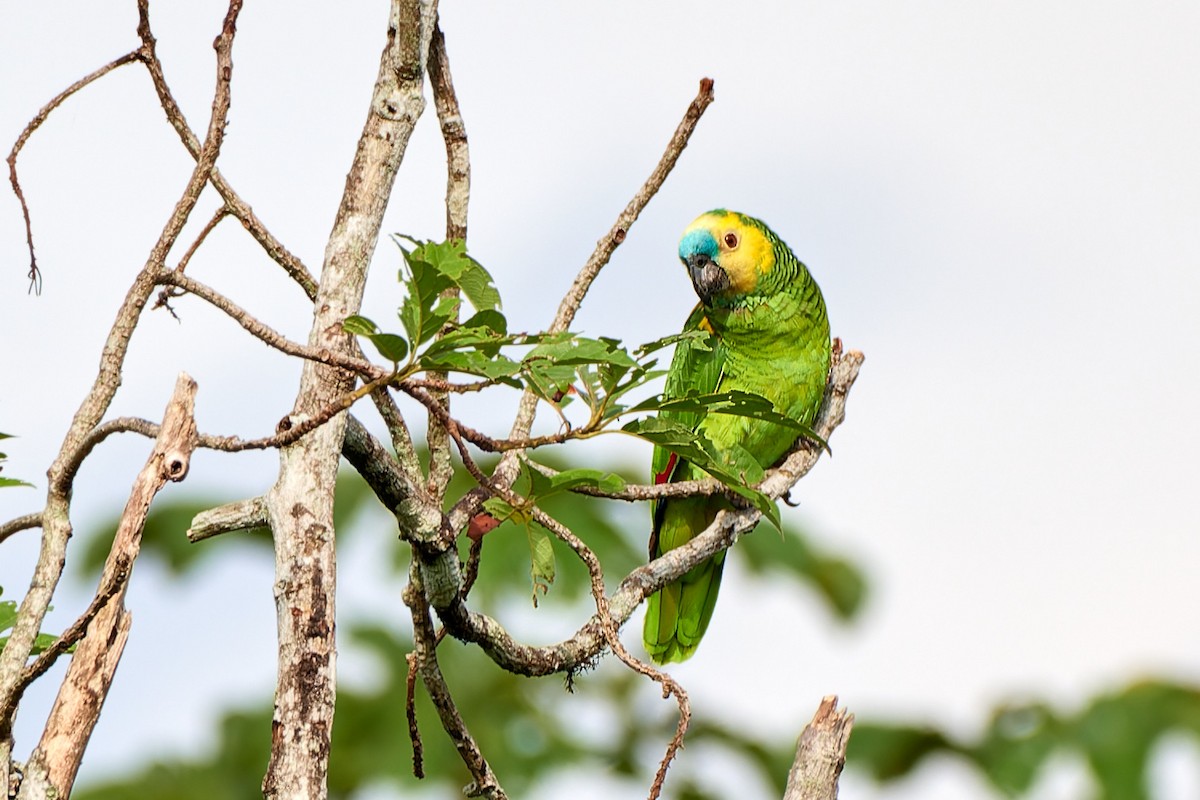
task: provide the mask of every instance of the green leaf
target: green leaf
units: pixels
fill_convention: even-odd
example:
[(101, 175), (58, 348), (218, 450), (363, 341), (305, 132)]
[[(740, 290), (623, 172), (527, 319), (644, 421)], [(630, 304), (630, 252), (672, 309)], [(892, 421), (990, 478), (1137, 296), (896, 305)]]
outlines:
[[(23, 486), (32, 487), (33, 484), (19, 479), (0, 477), (0, 488), (6, 487)], [(0, 452), (0, 470), (3, 469), (2, 463), (7, 459), (7, 454)], [(0, 440), (10, 438), (14, 436), (4, 433), (0, 433)]]
[(526, 363), (542, 359), (558, 364), (567, 365), (600, 364), (617, 364), (629, 367), (637, 367), (637, 362), (621, 348), (618, 341), (610, 339), (593, 339), (568, 333), (544, 341), (533, 349), (525, 358)]
[(520, 384), (511, 378), (521, 371), (521, 365), (503, 356), (490, 357), (478, 351), (459, 351), (446, 353), (433, 358), (421, 357), (420, 364), (422, 369), (469, 374), (493, 380), (498, 380), (518, 388)]
[(740, 391), (706, 394), (690, 393), (682, 398), (665, 399), (662, 395), (656, 395), (628, 409), (627, 413), (650, 411), (677, 413), (718, 413), (746, 417), (769, 422), (797, 431), (805, 438), (817, 442), (825, 451), (830, 452), (828, 445), (809, 425), (779, 413), (772, 402), (761, 395)]
[(396, 334), (386, 333), (378, 333), (367, 336), (383, 358), (396, 364), (404, 360), (408, 353), (408, 343), (404, 338)]
[(847, 762), (866, 771), (878, 780), (892, 780), (908, 774), (929, 754), (953, 748), (943, 734), (931, 728), (856, 722), (847, 750)]
[[(15, 624), (17, 616), (17, 603), (13, 601), (0, 601), (0, 632), (10, 630)], [(56, 635), (45, 633), (37, 633), (30, 655), (40, 655), (58, 639)], [(4, 649), (10, 638), (9, 636), (0, 636), (0, 653)], [(74, 644), (66, 650), (72, 653), (76, 650)]]
[(17, 615), (17, 603), (14, 601), (0, 601), (0, 631), (4, 631), (12, 628), (15, 623)]
[(531, 575), (533, 587), (532, 597), (534, 606), (537, 606), (539, 589), (544, 596), (555, 579), (555, 562), (551, 540), (549, 533), (539, 525), (527, 523), (526, 528), (531, 554)]
[[(457, 299), (440, 297), (442, 292), (453, 287), (454, 283), (423, 258), (425, 242), (411, 253), (401, 247), (409, 272), (409, 279), (404, 281), (407, 292), (400, 309), (399, 315), (411, 343), (415, 346), (421, 345), (436, 334), (452, 315), (442, 303), (453, 299), (453, 308), (457, 309)], [(440, 313), (434, 309), (440, 305)]]
[(369, 336), (378, 332), (379, 329), (375, 322), (364, 316), (358, 315), (350, 315), (343, 322), (343, 330), (354, 335)]
[(683, 341), (692, 341), (695, 348), (704, 351), (710, 351), (712, 346), (708, 343), (712, 334), (702, 330), (688, 330), (640, 345), (633, 351), (634, 355), (640, 358), (667, 347)]
[(501, 521), (505, 521), (511, 518), (515, 513), (514, 508), (502, 499), (493, 497), (485, 500), (482, 505), (484, 510)]
[(564, 365), (544, 360), (529, 361), (527, 358), (522, 364), (524, 373), (530, 388), (541, 397), (554, 402), (557, 395), (565, 394), (569, 390), (576, 375), (574, 367), (570, 365)]
[(471, 304), (478, 311), (490, 311), (500, 307), (500, 297), (490, 274), (476, 261), (465, 253), (465, 243), (461, 240), (452, 240), (447, 242), (437, 243), (425, 242), (413, 252), (460, 288)]
[(1045, 763), (1055, 751), (1061, 737), (1060, 725), (1048, 707), (1040, 704), (1000, 707), (993, 715), (992, 723), (983, 740), (969, 754), (984, 771), (995, 785), (1011, 796), (1025, 793), (1031, 788)]
[(380, 332), (378, 326), (369, 318), (359, 315), (351, 315), (344, 320), (342, 326), (345, 331), (368, 339), (383, 358), (396, 364), (404, 360), (408, 352), (408, 342), (402, 337), (396, 334)]
[(704, 435), (673, 420), (660, 417), (650, 417), (629, 421), (621, 430), (644, 439), (676, 454), (709, 473), (752, 504), (778, 529), (781, 523), (779, 511), (776, 502), (750, 485), (762, 481), (763, 469), (744, 447), (736, 446), (720, 451)]
[(477, 328), (484, 327), (501, 336), (507, 335), (507, 321), (503, 314), (494, 309), (485, 309), (478, 312), (461, 324), (461, 328)]
[(0, 476), (0, 488), (5, 487), (21, 486), (32, 487), (35, 485), (34, 484), (21, 480), (13, 478), (9, 478)]

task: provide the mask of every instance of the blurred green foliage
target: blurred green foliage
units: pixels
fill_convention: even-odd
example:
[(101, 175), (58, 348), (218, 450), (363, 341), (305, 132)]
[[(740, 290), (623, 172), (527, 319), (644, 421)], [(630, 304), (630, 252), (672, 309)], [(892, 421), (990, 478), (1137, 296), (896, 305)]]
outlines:
[(959, 741), (930, 727), (856, 722), (849, 744), (848, 764), (867, 771), (882, 782), (907, 775), (925, 759), (936, 754), (955, 754), (976, 766), (1002, 794), (1015, 797), (1031, 789), (1050, 757), (1071, 754), (1084, 756), (1097, 788), (1096, 800), (1149, 800), (1147, 771), (1154, 747), (1167, 732), (1184, 732), (1200, 737), (1200, 688), (1164, 681), (1144, 680), (1095, 698), (1076, 714), (1061, 714), (1039, 702), (1005, 705), (995, 710), (985, 731), (976, 741)]
[[(675, 727), (674, 703), (663, 703), (647, 711), (646, 698), (657, 697), (657, 688), (608, 659), (568, 682), (563, 675), (529, 680), (502, 671), (477, 649), (448, 639), (439, 647), (439, 661), (468, 725), (511, 796), (520, 797), (538, 780), (559, 769), (592, 768), (645, 785)], [(396, 620), (342, 620), (342, 645), (373, 656), (384, 676), (369, 689), (339, 686), (329, 781), (331, 798), (350, 798), (379, 783), (416, 787), (405, 711), (407, 654), (412, 649), (407, 610), (401, 608)], [(79, 788), (73, 795), (82, 800), (169, 800), (261, 798), (260, 784), (269, 755), (271, 720), (269, 697), (258, 707), (227, 712), (221, 722), (217, 750), (191, 758), (160, 761), (122, 779)], [(516, 487), (524, 493), (533, 482), (542, 487), (539, 506), (581, 535), (601, 560), (610, 590), (632, 569), (646, 562), (647, 506), (545, 490), (544, 479), (524, 476)], [(866, 580), (847, 559), (822, 552), (796, 530), (783, 535), (768, 526), (737, 543), (748, 570), (792, 577), (810, 587), (838, 619), (850, 619), (863, 603)], [(153, 507), (145, 530), (142, 558), (159, 560), (175, 574), (196, 570), (232, 547), (257, 549), (270, 559), (268, 531), (234, 534), (190, 546), (183, 534), (195, 513), (221, 500), (164, 502)], [(480, 575), (471, 594), (471, 605), (487, 612), (512, 601), (529, 605), (531, 552), (524, 522), (514, 518), (485, 535)], [(444, 787), (447, 797), (458, 796), (470, 779), (419, 682), (417, 711), (423, 742), (425, 779), (420, 785)], [(738, 732), (697, 719), (688, 736), (689, 747), (706, 742), (735, 753), (760, 768), (781, 794), (792, 755), (792, 741), (769, 746)], [(547, 599), (582, 622), (592, 610), (586, 569), (570, 550), (551, 537), (558, 569)], [(355, 521), (376, 498), (354, 473), (345, 473), (338, 486), (334, 513), (341, 547), (370, 528)], [(109, 523), (87, 538), (78, 565), (90, 575), (100, 571), (119, 518), (115, 514)], [(606, 730), (582, 732), (563, 695), (573, 689), (580, 704), (602, 707)], [(398, 588), (407, 574), (408, 548), (397, 540), (393, 564)], [(706, 797), (698, 787), (667, 782), (671, 797)], [(473, 486), (459, 477), (447, 493), (451, 501)], [(636, 481), (646, 477), (626, 473), (610, 480)], [(564, 468), (552, 458), (541, 459), (550, 467)]]
[[(536, 782), (562, 770), (590, 769), (644, 789), (675, 723), (673, 704), (647, 706), (647, 682), (605, 658), (596, 670), (573, 677), (520, 678), (499, 670), (477, 649), (448, 639), (438, 648), (441, 665), (465, 720), (511, 796), (522, 797)], [(873, 722), (859, 713), (850, 742), (848, 766), (884, 782), (904, 778), (931, 756), (948, 754), (973, 764), (1002, 795), (1018, 796), (1032, 788), (1051, 756), (1081, 754), (1092, 772), (1101, 800), (1148, 799), (1147, 768), (1156, 741), (1170, 730), (1200, 734), (1200, 691), (1191, 687), (1147, 680), (1098, 698), (1070, 716), (1036, 702), (1002, 706), (976, 741), (965, 741), (923, 724)], [(340, 686), (329, 778), (330, 798), (354, 798), (378, 786), (438, 788), (439, 796), (457, 797), (470, 779), (418, 681), (417, 712), (423, 743), (425, 781), (413, 777), (412, 751), (405, 718), (406, 660), (411, 644), (406, 611), (389, 620), (343, 620), (342, 646), (373, 656), (383, 676), (369, 688)], [(214, 752), (157, 762), (123, 778), (77, 789), (78, 800), (194, 800), (256, 798), (269, 754), (271, 726), (269, 697), (257, 706), (225, 713)], [(751, 571), (794, 581), (811, 589), (837, 619), (849, 622), (864, 603), (867, 581), (847, 558), (823, 551), (805, 534), (790, 529), (783, 537), (767, 526), (737, 543), (738, 558)], [(609, 589), (645, 559), (646, 508), (561, 492), (545, 498), (541, 507), (584, 537), (604, 564)], [(485, 611), (513, 601), (529, 604), (531, 552), (523, 522), (510, 520), (486, 535), (480, 576), (471, 596), (471, 605)], [(755, 769), (777, 797), (782, 795), (795, 741), (767, 741), (696, 717), (686, 740), (693, 753), (718, 748)], [(147, 525), (143, 558), (157, 558), (180, 574), (198, 568), (229, 544), (224, 537), (194, 547), (181, 535), (195, 512), (214, 502), (183, 501), (156, 506)], [(566, 547), (553, 540), (558, 569), (547, 599), (582, 620), (590, 609), (586, 570)], [(354, 524), (375, 497), (356, 475), (347, 473), (339, 483), (335, 514), (342, 546), (371, 526)], [(712, 792), (683, 773), (667, 782), (665, 795), (676, 800), (706, 800)], [(115, 516), (107, 534), (93, 536), (85, 544), (87, 570), (99, 570), (116, 524)], [(403, 583), (408, 563), (407, 547), (397, 541), (394, 551), (397, 588)], [(239, 537), (269, 557), (269, 537), (265, 531)], [(580, 706), (597, 713), (603, 726), (577, 724)], [(451, 500), (471, 486), (460, 479), (450, 489)], [(563, 703), (564, 692), (576, 691), (571, 703)]]

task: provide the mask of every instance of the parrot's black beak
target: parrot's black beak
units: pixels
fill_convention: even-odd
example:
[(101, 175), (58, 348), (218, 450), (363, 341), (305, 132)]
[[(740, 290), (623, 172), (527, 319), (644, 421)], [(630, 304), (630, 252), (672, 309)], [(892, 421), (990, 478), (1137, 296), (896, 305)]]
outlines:
[(695, 290), (697, 294), (705, 305), (709, 305), (713, 296), (730, 288), (730, 281), (726, 272), (714, 261), (702, 252), (689, 257), (686, 261), (687, 269)]

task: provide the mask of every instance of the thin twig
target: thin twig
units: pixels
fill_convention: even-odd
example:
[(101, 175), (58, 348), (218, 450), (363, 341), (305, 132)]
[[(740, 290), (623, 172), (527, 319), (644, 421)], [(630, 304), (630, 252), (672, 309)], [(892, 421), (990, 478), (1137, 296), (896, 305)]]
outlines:
[[(470, 180), (470, 166), (468, 140), (457, 97), (453, 85), (443, 32), (435, 19), (428, 57), (429, 79), (447, 154), (446, 240), (466, 241)], [(429, 454), (429, 471), (427, 490), (436, 503), (441, 504), (453, 474), (448, 437), (444, 424), (431, 414), (428, 418), (426, 441)], [(432, 397), (448, 412), (450, 405), (446, 391), (434, 389)], [(436, 381), (445, 379), (445, 373), (434, 372), (429, 377)], [(458, 288), (449, 288), (445, 294), (458, 295)]]
[[(663, 698), (675, 697), (680, 712), (675, 734), (667, 747), (649, 791), (648, 800), (656, 800), (660, 795), (668, 768), (682, 745), (691, 717), (690, 703), (686, 691), (672, 676), (631, 655), (621, 642), (617, 633), (618, 626), (611, 615), (605, 589), (602, 568), (599, 560), (587, 545), (567, 527), (534, 505), (532, 509), (533, 518), (571, 548), (585, 565), (589, 573), (591, 590), (596, 607), (596, 616), (608, 648), (630, 669), (657, 682), (662, 688)], [(511, 504), (521, 500), (506, 491), (502, 496)]]
[(33, 528), (41, 527), (43, 516), (42, 512), (36, 512), (21, 516), (4, 523), (0, 524), (0, 544), (11, 536), (21, 531)]
[(22, 602), (8, 643), (0, 655), (0, 741), (10, 738), (15, 693), (28, 655), (63, 571), (67, 543), (71, 534), (69, 513), (77, 450), (106, 412), (120, 384), (125, 357), (140, 314), (152, 292), (167, 255), (181, 233), (213, 169), (223, 142), (230, 102), (230, 81), (232, 74), (231, 45), (242, 0), (232, 0), (222, 30), (215, 43), (217, 54), (216, 85), (206, 137), (191, 175), (159, 237), (125, 297), (103, 347), (97, 376), (75, 415), (58, 454), (48, 471), (47, 503), (44, 510), (41, 546), (29, 589)]
[[(211, 171), (211, 182), (224, 201), (226, 206), (264, 250), (305, 292), (310, 299), (316, 299), (317, 282), (308, 268), (277, 239), (273, 236), (247, 203), (235, 192), (218, 168)], [(146, 65), (159, 100), (169, 122), (192, 157), (197, 158), (201, 150), (200, 142), (189, 126), (179, 106), (167, 85), (161, 62), (157, 57), (156, 42), (149, 22), (149, 0), (138, 0), (139, 21), (137, 30), (143, 44), (138, 53), (139, 59)]]
[(410, 581), (404, 592), (404, 602), (409, 606), (413, 622), (415, 650), (413, 654), (422, 678), (445, 730), (472, 776), (475, 785), (467, 791), (468, 796), (483, 796), (496, 800), (503, 800), (507, 797), (482, 752), (467, 728), (458, 711), (438, 663), (434, 631), (422, 583), (421, 572), (414, 558), (410, 573)]
[(156, 278), (159, 283), (177, 287), (206, 301), (223, 312), (256, 338), (283, 353), (340, 368), (374, 379), (390, 374), (367, 361), (328, 348), (313, 347), (292, 341), (262, 322), (228, 298), (214, 289), (188, 276), (175, 271), (164, 271)]
[[(216, 210), (189, 247), (174, 269), (175, 273), (183, 273), (195, 253), (219, 223), (231, 213), (227, 206), (222, 206)], [(152, 309), (164, 307), (170, 312), (172, 316), (178, 318), (169, 304), (171, 298), (178, 295), (178, 291), (172, 292), (167, 289), (162, 289)]]
[(41, 275), (37, 265), (33, 240), (30, 212), (22, 189), (19, 182), (16, 167), (17, 156), (35, 130), (43, 124), (51, 113), (69, 97), (114, 69), (140, 59), (140, 51), (132, 51), (108, 63), (72, 84), (57, 95), (45, 105), (39, 111), (21, 132), (7, 157), (10, 182), (21, 207), (24, 219), (30, 260), (29, 277), (31, 290), (40, 295), (41, 289)]
[(414, 777), (421, 779), (425, 778), (423, 759), (423, 745), (417, 718), (415, 704), (415, 690), (418, 673), (417, 656), (416, 652), (411, 652), (406, 655), (407, 672), (406, 679), (406, 716), (410, 740), (413, 752), (412, 757)]
[[(593, 252), (562, 299), (548, 332), (557, 333), (568, 329), (590, 287), (615, 250), (625, 239), (629, 230), (645, 207), (661, 187), (685, 148), (701, 117), (714, 98), (712, 79), (704, 78), (700, 83), (699, 92), (689, 106), (655, 169), (619, 216), (608, 234), (599, 240)], [(509, 437), (510, 441), (528, 437), (536, 413), (538, 397), (527, 390), (523, 395)], [(498, 481), (510, 486), (520, 471), (515, 452), (503, 457), (494, 474)]]

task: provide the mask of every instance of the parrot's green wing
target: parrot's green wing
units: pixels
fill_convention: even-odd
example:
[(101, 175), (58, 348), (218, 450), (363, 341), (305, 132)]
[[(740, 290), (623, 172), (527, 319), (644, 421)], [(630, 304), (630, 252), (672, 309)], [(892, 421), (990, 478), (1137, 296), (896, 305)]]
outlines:
[[(708, 624), (716, 601), (725, 556), (723, 552), (697, 566), (649, 598), (644, 629), (644, 641), (653, 658), (660, 663), (684, 659), (691, 655)], [(668, 399), (686, 397), (689, 393), (708, 394), (718, 391), (723, 374), (727, 350), (716, 335), (700, 340), (688, 339), (678, 343), (666, 381), (664, 396)], [(653, 524), (649, 544), (649, 554), (652, 559), (687, 542), (694, 534), (706, 528), (717, 509), (725, 503), (723, 498), (698, 497), (659, 500), (653, 504)], [(665, 448), (655, 447), (652, 459), (653, 478), (655, 484), (704, 476)], [(695, 431), (705, 415), (692, 411), (669, 411), (659, 415)], [(684, 331), (704, 330), (711, 332), (702, 306), (698, 305), (686, 322)], [(673, 510), (668, 520), (667, 507)]]
[[(702, 340), (686, 339), (678, 343), (666, 378), (663, 396), (668, 400), (686, 397), (689, 393), (710, 394), (718, 391), (726, 357), (726, 349), (718, 338), (712, 334), (707, 322), (703, 305), (697, 304), (686, 321), (682, 332), (705, 331), (711, 335)], [(678, 457), (665, 448), (655, 446), (651, 461), (653, 482), (657, 484), (670, 481), (680, 466)], [(696, 430), (704, 414), (698, 411), (665, 411), (660, 413), (661, 418), (673, 421), (691, 430)], [(662, 500), (652, 503), (653, 527), (649, 543), (650, 559), (657, 558), (658, 536), (665, 504)]]

